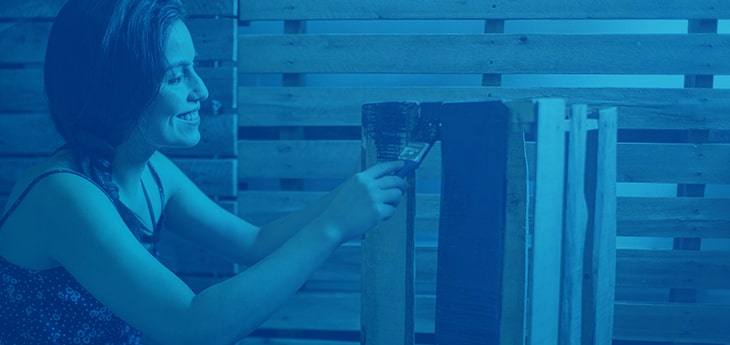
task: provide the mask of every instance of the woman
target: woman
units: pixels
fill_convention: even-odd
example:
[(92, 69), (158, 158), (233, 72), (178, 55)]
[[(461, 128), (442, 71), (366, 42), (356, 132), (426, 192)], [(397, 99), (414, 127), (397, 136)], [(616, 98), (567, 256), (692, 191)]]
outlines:
[[(260, 229), (227, 212), (209, 199), (158, 149), (165, 147), (189, 147), (198, 143), (199, 105), (209, 93), (194, 69), (195, 50), (183, 17), (183, 8), (177, 0), (71, 0), (62, 8), (51, 30), (46, 55), (45, 80), (51, 116), (66, 145), (23, 175), (17, 182), (0, 223), (0, 344), (139, 344), (143, 338), (159, 344), (229, 344), (246, 336), (302, 285), (310, 275), (341, 243), (359, 236), (379, 222), (391, 216), (406, 187), (405, 180), (392, 175), (403, 163), (391, 162), (377, 165), (351, 178), (321, 200), (303, 210)], [(196, 295), (155, 258), (158, 234), (164, 220), (166, 228), (243, 263), (253, 264), (249, 269)]]

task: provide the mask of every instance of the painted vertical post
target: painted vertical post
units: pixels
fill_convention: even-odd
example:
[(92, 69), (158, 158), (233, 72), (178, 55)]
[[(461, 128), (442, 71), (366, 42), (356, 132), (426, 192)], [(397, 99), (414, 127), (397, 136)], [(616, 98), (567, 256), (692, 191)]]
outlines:
[(583, 105), (572, 105), (569, 120), (569, 133), (565, 207), (564, 231), (563, 236), (563, 251), (561, 295), (559, 345), (582, 345), (583, 268), (586, 242), (587, 208), (585, 198), (585, 175), (587, 124), (587, 107)]
[[(414, 241), (413, 224), (415, 213), (415, 189), (410, 187), (397, 209), (393, 217), (365, 234), (362, 241), (362, 280), (361, 343), (365, 345), (410, 345), (414, 343)], [(368, 167), (383, 161), (394, 160), (408, 139), (408, 130), (413, 122), (417, 120), (419, 107), (416, 103), (392, 103), (367, 104), (363, 108), (363, 154), (364, 166)], [(414, 186), (413, 177), (409, 177), (410, 186)]]
[(600, 110), (598, 121), (598, 142), (597, 147), (594, 220), (591, 275), (593, 279), (592, 290), (593, 303), (590, 318), (592, 322), (591, 327), (594, 345), (612, 345), (613, 335), (616, 272), (616, 198), (617, 158), (617, 127), (618, 117), (616, 108)]
[(436, 306), (436, 343), (440, 345), (472, 345), (499, 344), (500, 338), (502, 295), (502, 274), (504, 251), (506, 193), (507, 149), (510, 122), (508, 108), (501, 102), (444, 103), (441, 117), (442, 161), (442, 188), (439, 233)]
[(557, 344), (558, 340), (561, 256), (562, 244), (564, 180), (565, 164), (564, 160), (565, 144), (565, 102), (560, 99), (539, 99), (537, 103), (537, 149), (535, 191), (534, 227), (531, 275), (529, 290), (530, 301), (529, 312), (529, 345)]

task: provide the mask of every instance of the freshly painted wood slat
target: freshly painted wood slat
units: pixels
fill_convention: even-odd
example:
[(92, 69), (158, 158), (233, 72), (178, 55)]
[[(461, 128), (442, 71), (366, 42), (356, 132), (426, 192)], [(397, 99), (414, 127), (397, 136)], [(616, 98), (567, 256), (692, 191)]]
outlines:
[[(43, 73), (41, 68), (29, 68), (27, 69), (0, 69), (0, 91), (0, 112), (47, 112), (48, 108), (43, 86)], [(234, 92), (237, 79), (233, 67), (224, 65), (220, 67), (199, 67), (197, 70), (207, 85), (210, 95), (209, 99), (202, 104), (202, 113), (213, 113), (213, 102), (220, 104), (218, 113), (233, 113), (236, 106), (236, 96)]]
[(450, 1), (426, 1), (412, 0), (402, 1), (374, 0), (365, 2), (354, 0), (345, 1), (333, 0), (311, 2), (299, 0), (278, 0), (270, 1), (240, 0), (240, 19), (245, 20), (270, 20), (367, 19), (546, 19), (685, 19), (726, 18), (730, 17), (730, 4), (720, 0), (710, 0), (694, 1), (688, 0), (674, 1), (658, 6), (650, 0), (631, 1), (625, 0), (607, 2), (599, 0), (582, 1), (578, 3), (570, 0), (564, 0), (544, 2), (498, 0)]
[(309, 34), (305, 35), (239, 35), (239, 71), (243, 73), (500, 73), (607, 74), (730, 74), (730, 35), (708, 34), (616, 35), (570, 34), (415, 34), (411, 35), (395, 34), (322, 35)]
[(615, 326), (614, 339), (646, 341), (693, 343), (730, 343), (730, 333), (727, 326), (727, 315), (730, 315), (730, 305), (716, 305), (672, 303), (657, 304), (645, 303), (628, 303), (618, 302), (615, 307)]
[[(40, 63), (44, 61), (47, 42), (52, 22), (19, 21), (21, 22), (0, 22), (0, 49), (4, 52), (0, 57), (0, 63)], [(198, 60), (218, 60), (229, 61), (236, 60), (234, 45), (237, 31), (237, 22), (233, 19), (190, 19), (186, 22), (189, 28), (198, 53)]]
[[(50, 18), (55, 17), (61, 8), (67, 1), (65, 0), (3, 0), (3, 6), (0, 6), (0, 18)], [(188, 15), (195, 16), (237, 16), (237, 0), (184, 0)]]
[(625, 197), (619, 198), (617, 214), (619, 236), (633, 236), (664, 237), (669, 238), (676, 237), (689, 238), (693, 237), (702, 238), (729, 238), (730, 234), (727, 230), (730, 226), (730, 199), (686, 198), (649, 198)]
[[(19, 114), (0, 114), (0, 155), (49, 155), (64, 142), (55, 129), (49, 114), (40, 113)], [(199, 144), (189, 149), (166, 150), (166, 153), (172, 156), (235, 156), (237, 148), (236, 127), (237, 115), (228, 114), (224, 115), (215, 115), (203, 116), (200, 128), (202, 138)]]
[(488, 100), (548, 98), (558, 97), (567, 99), (571, 103), (584, 103), (594, 107), (617, 107), (619, 118), (619, 128), (684, 129), (730, 129), (730, 118), (724, 114), (730, 109), (730, 90), (716, 89), (598, 88), (517, 88), (471, 87), (347, 87), (336, 88), (316, 87), (297, 88), (286, 87), (240, 87), (238, 93), (239, 125), (244, 126), (360, 126), (360, 105), (365, 103), (404, 100), (437, 101)]
[[(239, 158), (240, 164), (239, 179), (254, 178), (344, 178), (358, 171), (359, 163), (360, 142), (349, 140), (312, 140), (292, 141), (247, 140), (239, 142)], [(726, 169), (726, 158), (730, 151), (730, 144), (703, 144), (619, 143), (617, 148), (618, 162), (618, 173), (617, 178), (619, 182), (684, 183), (714, 183), (723, 184), (730, 183), (730, 170)], [(438, 141), (419, 169), (419, 178), (438, 178), (440, 174), (440, 145)], [(534, 162), (534, 144), (529, 144), (527, 153), (529, 161)], [(681, 161), (685, 163), (669, 169), (664, 164), (670, 161)], [(535, 176), (533, 170), (529, 176)], [(532, 164), (531, 169), (536, 165)]]
[(695, 251), (673, 250), (630, 250), (626, 249), (618, 251), (617, 258), (617, 274), (616, 283), (621, 286), (628, 287), (655, 287), (678, 288), (707, 289), (730, 289), (730, 280), (726, 277), (730, 276), (730, 252), (724, 251)]
[[(495, 101), (491, 102), (456, 102), (443, 104), (439, 113), (442, 124), (439, 134), (442, 141), (443, 168), (441, 213), (438, 236), (438, 253), (435, 343), (445, 345), (476, 345), (501, 343), (502, 278), (505, 256), (504, 235), (506, 231), (505, 216), (509, 204), (506, 197), (508, 153), (512, 153), (509, 147), (510, 125), (515, 121), (505, 103)], [(518, 249), (518, 255), (525, 252)]]

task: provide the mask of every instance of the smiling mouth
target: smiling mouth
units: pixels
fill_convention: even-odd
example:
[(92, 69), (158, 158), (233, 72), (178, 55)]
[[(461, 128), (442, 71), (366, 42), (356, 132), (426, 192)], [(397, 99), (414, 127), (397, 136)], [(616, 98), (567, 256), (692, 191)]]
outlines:
[(182, 120), (191, 122), (199, 120), (199, 114), (197, 110), (194, 111), (180, 114), (176, 116), (177, 118)]

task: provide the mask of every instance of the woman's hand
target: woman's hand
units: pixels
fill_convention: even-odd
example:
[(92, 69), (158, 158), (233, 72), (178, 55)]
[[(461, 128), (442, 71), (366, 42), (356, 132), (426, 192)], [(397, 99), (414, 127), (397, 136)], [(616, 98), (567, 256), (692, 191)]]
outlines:
[(404, 166), (402, 161), (394, 161), (375, 165), (351, 177), (336, 189), (332, 200), (329, 206), (319, 218), (329, 227), (331, 231), (335, 231), (339, 238), (344, 242), (359, 236), (380, 222), (391, 217), (399, 203), (407, 187), (406, 180), (392, 174)]

